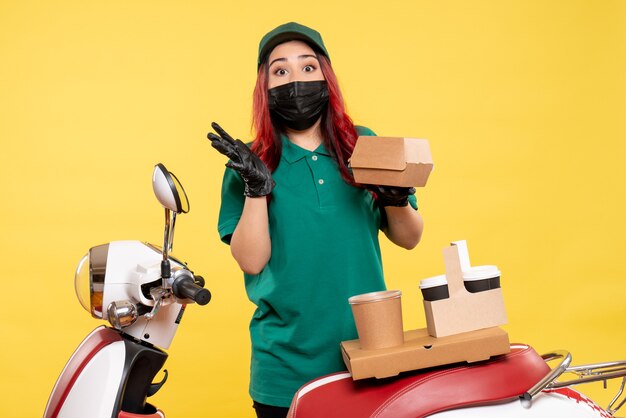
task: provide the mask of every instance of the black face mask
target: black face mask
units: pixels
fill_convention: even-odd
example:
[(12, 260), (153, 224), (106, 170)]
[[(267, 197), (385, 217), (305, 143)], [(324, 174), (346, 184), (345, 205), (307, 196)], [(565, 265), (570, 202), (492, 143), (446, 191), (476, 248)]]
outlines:
[(269, 96), (269, 107), (272, 117), (276, 118), (279, 122), (292, 129), (300, 131), (307, 129), (313, 125), (319, 118), (326, 107), (329, 95), (326, 80), (304, 82), (298, 81), (285, 84), (268, 90)]

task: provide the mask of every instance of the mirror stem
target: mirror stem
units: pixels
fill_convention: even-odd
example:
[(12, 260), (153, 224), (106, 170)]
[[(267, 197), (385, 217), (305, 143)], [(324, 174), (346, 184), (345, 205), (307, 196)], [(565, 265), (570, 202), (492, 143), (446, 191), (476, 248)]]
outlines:
[(166, 208), (165, 211), (165, 220), (164, 241), (162, 251), (163, 255), (163, 259), (164, 261), (168, 260), (169, 252), (170, 235), (171, 229), (170, 222), (171, 224), (171, 220), (170, 210)]
[(174, 237), (175, 225), (177, 217), (177, 213), (173, 211), (171, 226), (169, 234), (169, 242), (168, 253), (172, 253), (171, 252), (173, 248), (173, 241)]
[(170, 234), (171, 229), (170, 224), (170, 210), (166, 208), (165, 211), (165, 220), (164, 241), (162, 249), (163, 259), (161, 263), (161, 277), (164, 282), (171, 277), (171, 270), (169, 260), (169, 256)]

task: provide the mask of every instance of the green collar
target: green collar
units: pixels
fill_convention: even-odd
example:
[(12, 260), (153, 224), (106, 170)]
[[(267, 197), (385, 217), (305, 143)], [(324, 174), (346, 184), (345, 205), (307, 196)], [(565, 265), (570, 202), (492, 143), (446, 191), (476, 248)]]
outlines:
[(313, 151), (307, 150), (291, 142), (285, 134), (281, 134), (282, 148), (282, 157), (290, 164), (295, 162), (305, 157), (314, 153), (323, 155), (330, 156), (330, 153), (325, 148), (323, 143), (319, 145), (320, 146)]

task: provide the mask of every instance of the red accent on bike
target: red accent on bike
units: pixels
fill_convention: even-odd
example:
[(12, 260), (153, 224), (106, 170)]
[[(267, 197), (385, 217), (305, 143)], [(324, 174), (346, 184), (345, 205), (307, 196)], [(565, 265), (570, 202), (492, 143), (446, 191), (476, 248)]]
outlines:
[(57, 381), (46, 410), (45, 418), (56, 418), (74, 384), (84, 368), (95, 355), (104, 347), (110, 344), (118, 341), (122, 341), (122, 337), (114, 330), (104, 327), (100, 327), (93, 331), (81, 344), (74, 353)]
[(346, 417), (350, 416), (388, 418), (409, 418), (422, 417), (446, 410), (469, 406), (493, 403), (516, 398), (527, 391), (550, 371), (548, 365), (531, 347), (514, 345), (509, 354), (496, 357), (488, 361), (452, 367), (439, 368), (403, 374), (396, 378), (376, 380), (372, 379), (353, 381), (350, 376), (324, 384), (312, 390), (306, 386), (314, 384), (315, 380), (302, 387), (295, 396), (289, 413), (291, 418), (332, 417)]
[(579, 404), (584, 404), (592, 410), (600, 415), (604, 418), (612, 418), (612, 416), (604, 409), (598, 405), (593, 401), (584, 395), (579, 392), (568, 387), (553, 389), (545, 389), (544, 392), (552, 394), (557, 394), (566, 397), (575, 401)]

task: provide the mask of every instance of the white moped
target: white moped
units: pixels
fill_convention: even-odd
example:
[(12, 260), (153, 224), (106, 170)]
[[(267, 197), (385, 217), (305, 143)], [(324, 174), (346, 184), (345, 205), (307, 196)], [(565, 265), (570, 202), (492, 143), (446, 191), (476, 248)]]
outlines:
[(179, 180), (161, 164), (156, 164), (151, 181), (155, 195), (165, 209), (165, 228), (163, 248), (140, 241), (118, 241), (92, 247), (80, 261), (75, 276), (75, 290), (81, 304), (95, 319), (108, 320), (111, 326), (99, 326), (87, 336), (72, 355), (58, 379), (47, 403), (43, 418), (105, 418), (164, 417), (164, 413), (145, 401), (148, 397), (154, 395), (167, 380), (167, 370), (160, 383), (152, 383), (168, 356), (164, 350), (169, 347), (188, 304), (207, 305), (212, 295), (204, 287), (204, 279), (194, 274), (187, 265), (171, 256), (176, 215), (189, 211), (188, 199)]

